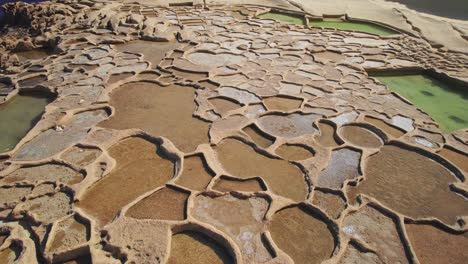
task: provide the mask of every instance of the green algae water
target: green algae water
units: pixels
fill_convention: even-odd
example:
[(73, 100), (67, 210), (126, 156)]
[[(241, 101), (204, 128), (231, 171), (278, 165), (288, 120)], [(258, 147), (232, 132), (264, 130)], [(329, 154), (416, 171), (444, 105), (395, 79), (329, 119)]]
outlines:
[(374, 76), (391, 90), (396, 92), (430, 115), (439, 125), (444, 132), (452, 132), (456, 130), (468, 127), (468, 90), (464, 87), (454, 87), (432, 78), (422, 75), (403, 75), (401, 76)]
[(388, 28), (375, 24), (357, 21), (347, 21), (336, 19), (326, 19), (322, 21), (310, 21), (310, 25), (315, 27), (334, 28), (342, 30), (351, 30), (369, 33), (385, 36), (390, 35), (397, 34), (399, 33)]
[(0, 105), (0, 153), (8, 151), (14, 148), (16, 145), (40, 119), (45, 109), (45, 106), (53, 100), (50, 97), (37, 95), (17, 95), (8, 102), (4, 104)]
[(305, 18), (298, 16), (294, 15), (286, 14), (275, 12), (267, 12), (269, 13), (262, 14), (258, 16), (259, 18), (264, 19), (273, 19), (275, 20), (282, 21), (299, 25), (306, 25), (306, 23)]

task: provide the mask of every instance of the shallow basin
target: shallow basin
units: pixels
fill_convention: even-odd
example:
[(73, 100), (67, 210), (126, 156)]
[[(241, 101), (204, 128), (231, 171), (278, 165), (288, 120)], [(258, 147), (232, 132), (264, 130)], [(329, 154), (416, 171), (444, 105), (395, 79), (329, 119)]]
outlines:
[(49, 97), (43, 95), (32, 94), (28, 95), (17, 95), (10, 101), (0, 106), (0, 130), (2, 134), (0, 138), (0, 153), (8, 151), (14, 148), (16, 145), (28, 132), (40, 119), (45, 109), (45, 106), (53, 100)]

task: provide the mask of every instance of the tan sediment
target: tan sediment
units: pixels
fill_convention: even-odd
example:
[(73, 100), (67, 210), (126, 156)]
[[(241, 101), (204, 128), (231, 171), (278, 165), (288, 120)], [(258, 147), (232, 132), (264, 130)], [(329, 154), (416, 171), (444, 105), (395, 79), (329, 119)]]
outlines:
[(184, 232), (173, 235), (171, 245), (171, 254), (167, 262), (169, 264), (183, 264), (202, 263), (225, 264), (229, 264), (234, 263), (231, 257), (223, 251), (226, 251), (209, 237), (198, 232), (192, 231), (186, 231)]
[(274, 96), (276, 97), (270, 97), (263, 99), (264, 103), (269, 110), (277, 110), (279, 111), (286, 112), (300, 108), (301, 104), (302, 104), (302, 100), (298, 99), (293, 99), (293, 98)]
[(184, 160), (184, 164), (183, 169), (181, 175), (177, 177), (176, 183), (181, 186), (194, 190), (202, 191), (206, 188), (212, 179), (214, 175), (213, 171), (209, 168), (203, 155), (201, 154), (197, 154), (195, 155), (186, 157)]
[(466, 172), (468, 172), (468, 155), (464, 154), (459, 151), (453, 150), (452, 148), (444, 147), (438, 154), (442, 156), (455, 165), (460, 169)]
[(220, 177), (212, 188), (218, 191), (225, 192), (237, 191), (244, 192), (259, 192), (264, 190), (263, 183), (261, 183), (261, 180), (257, 179), (252, 179), (242, 180), (225, 177)]
[(275, 153), (282, 157), (283, 158), (288, 160), (292, 160), (296, 161), (303, 160), (310, 158), (314, 156), (314, 153), (307, 147), (299, 145), (287, 144), (283, 144), (275, 150)]
[(380, 129), (384, 132), (396, 138), (398, 138), (405, 134), (404, 133), (404, 132), (399, 129), (398, 129), (379, 119), (372, 117), (370, 117), (366, 116), (363, 120), (375, 126)]
[(215, 149), (219, 161), (225, 170), (233, 176), (245, 179), (258, 176), (263, 178), (274, 193), (296, 201), (302, 201), (306, 198), (307, 192), (307, 185), (302, 171), (297, 167), (286, 161), (270, 158), (257, 152), (250, 146), (235, 139), (224, 139)]
[(319, 144), (325, 147), (334, 147), (339, 145), (339, 142), (336, 140), (335, 135), (335, 128), (331, 125), (325, 122), (319, 122), (318, 125), (320, 131), (320, 135), (316, 139)]
[(395, 145), (389, 145), (383, 147), (380, 152), (368, 158), (364, 170), (365, 180), (358, 185), (355, 192), (365, 194), (373, 197), (385, 205), (402, 214), (416, 219), (435, 217), (448, 224), (454, 224), (458, 216), (468, 215), (468, 204), (464, 198), (450, 189), (450, 184), (457, 181), (455, 177), (451, 172), (436, 161), (418, 153)]
[[(277, 246), (292, 258), (296, 264), (305, 264), (320, 263), (330, 257), (334, 249), (334, 239), (332, 234), (328, 228), (327, 224), (302, 208), (297, 206), (284, 209), (276, 213), (268, 225), (268, 229), (270, 232), (274, 242)], [(300, 243), (291, 243), (291, 241), (300, 241)]]
[(185, 219), (186, 211), (186, 202), (189, 195), (186, 193), (173, 188), (165, 187), (151, 194), (135, 204), (126, 211), (127, 216), (138, 219), (151, 219), (168, 220), (179, 221)]
[(381, 147), (383, 143), (381, 139), (374, 133), (362, 127), (358, 126), (353, 126), (349, 125), (351, 126), (346, 126), (342, 127), (339, 131), (343, 139), (359, 147), (370, 148), (376, 148)]
[(264, 133), (255, 125), (252, 125), (245, 127), (242, 131), (246, 133), (252, 140), (254, 143), (261, 147), (266, 148), (273, 144), (274, 140), (274, 138), (265, 133)]
[(468, 232), (460, 233), (451, 233), (447, 230), (443, 230), (429, 224), (406, 224), (405, 228), (408, 234), (409, 240), (416, 253), (418, 260), (422, 263), (447, 263), (460, 264), (465, 263), (468, 258), (468, 253), (466, 249), (468, 246)]
[(159, 145), (138, 137), (133, 137), (120, 142), (109, 149), (109, 153), (116, 161), (117, 165), (110, 174), (90, 188), (76, 205), (97, 219), (100, 225), (104, 225), (110, 221), (122, 207), (146, 192), (161, 186), (173, 176), (173, 163), (162, 155)]
[(144, 82), (138, 82), (123, 85), (111, 94), (110, 104), (115, 107), (116, 113), (108, 120), (102, 122), (98, 125), (105, 128), (122, 129), (139, 128), (155, 136), (163, 136), (171, 140), (181, 151), (188, 152), (194, 151), (199, 144), (208, 143), (208, 133), (209, 123), (192, 116), (195, 109), (194, 96), (195, 98), (195, 89), (187, 86), (172, 85), (163, 87), (154, 83)]

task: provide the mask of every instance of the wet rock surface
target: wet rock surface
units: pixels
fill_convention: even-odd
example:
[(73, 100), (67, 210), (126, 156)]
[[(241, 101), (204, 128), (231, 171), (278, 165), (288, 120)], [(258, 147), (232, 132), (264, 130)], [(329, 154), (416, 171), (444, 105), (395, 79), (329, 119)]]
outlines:
[[(33, 92), (55, 95), (40, 115), (12, 146), (0, 152), (0, 263), (322, 263), (465, 263), (468, 206), (467, 185), (468, 131), (465, 127), (452, 133), (444, 132), (437, 122), (370, 74), (391, 71), (428, 71), (459, 83), (466, 82), (468, 55), (428, 41), (426, 29), (416, 33), (406, 21), (404, 32), (383, 36), (359, 32), (305, 26), (302, 11), (288, 2), (269, 2), (264, 6), (246, 5), (214, 5), (214, 1), (195, 2), (190, 6), (157, 6), (149, 1), (69, 1), (55, 0), (36, 4), (16, 3), (5, 7), (9, 27), (0, 30), (0, 110), (7, 109), (18, 93)], [(259, 18), (271, 10), (265, 6), (278, 5), (295, 11), (299, 24)], [(388, 25), (395, 25), (406, 19), (387, 8), (381, 15)], [(376, 17), (363, 10), (349, 9), (348, 17)], [(417, 27), (426, 22), (405, 11), (405, 15)], [(22, 106), (16, 114), (26, 117)], [(304, 2), (303, 8), (308, 11), (311, 4)], [(4, 126), (16, 126), (10, 119)]]

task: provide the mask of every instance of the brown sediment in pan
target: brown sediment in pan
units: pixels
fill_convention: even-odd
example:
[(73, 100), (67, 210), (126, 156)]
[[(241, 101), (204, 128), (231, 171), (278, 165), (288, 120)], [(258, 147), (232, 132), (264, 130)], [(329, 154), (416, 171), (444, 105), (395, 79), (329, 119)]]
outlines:
[(137, 203), (131, 207), (129, 209), (126, 213), (127, 216), (138, 219), (149, 219), (170, 220), (179, 221), (185, 219), (186, 212), (186, 204), (189, 194), (169, 187), (166, 187), (155, 192)]
[(274, 138), (263, 132), (255, 125), (253, 124), (246, 127), (242, 130), (244, 132), (252, 139), (255, 144), (261, 147), (266, 148), (273, 144), (274, 142)]
[(335, 127), (325, 122), (318, 122), (318, 127), (320, 131), (320, 136), (317, 137), (316, 140), (319, 144), (325, 147), (335, 147), (340, 145), (340, 143), (336, 140), (335, 135)]
[(444, 147), (438, 154), (442, 156), (462, 170), (466, 172), (468, 172), (468, 154), (464, 154), (449, 147)]
[(290, 160), (298, 161), (307, 159), (313, 157), (314, 155), (313, 151), (307, 147), (301, 145), (291, 144), (283, 144), (275, 150), (275, 153), (285, 159)]
[(419, 261), (422, 263), (440, 263), (463, 264), (468, 260), (468, 232), (460, 233), (459, 234), (451, 233), (429, 224), (406, 224), (405, 227), (411, 244)]
[(198, 145), (209, 142), (208, 133), (209, 123), (192, 116), (196, 107), (194, 102), (195, 92), (194, 88), (187, 86), (172, 85), (165, 87), (149, 82), (137, 82), (123, 85), (111, 94), (110, 104), (115, 107), (115, 114), (109, 119), (100, 123), (99, 126), (107, 128), (120, 129), (124, 129), (139, 128), (155, 136), (162, 136), (167, 138), (172, 141), (176, 147), (185, 152), (193, 152)]
[(232, 175), (244, 179), (259, 176), (264, 180), (274, 193), (291, 199), (297, 201), (302, 201), (306, 198), (307, 192), (307, 185), (302, 171), (297, 167), (286, 161), (277, 159), (270, 158), (257, 152), (250, 146), (236, 139), (229, 138), (224, 140), (215, 147), (217, 157), (225, 170)]
[(38, 75), (40, 76), (29, 77), (31, 78), (24, 79), (18, 82), (18, 85), (21, 87), (32, 87), (42, 83), (43, 82), (47, 80), (47, 77), (44, 75)]
[(221, 176), (219, 180), (217, 180), (213, 188), (214, 189), (218, 191), (225, 192), (237, 191), (244, 192), (258, 192), (262, 191), (266, 189), (260, 179), (256, 179), (256, 178), (244, 180), (236, 179)]
[(380, 152), (368, 158), (364, 170), (364, 174), (366, 179), (359, 184), (356, 189), (350, 192), (351, 196), (360, 193), (368, 195), (394, 210), (404, 215), (414, 218), (424, 218), (435, 217), (448, 224), (455, 224), (457, 216), (468, 215), (468, 204), (465, 198), (450, 190), (450, 184), (457, 181), (454, 174), (439, 163), (432, 159), (415, 151), (398, 146), (392, 145), (388, 145), (381, 148)]
[(161, 186), (173, 176), (174, 163), (167, 159), (160, 151), (160, 146), (138, 137), (123, 140), (109, 149), (109, 154), (115, 159), (117, 164), (111, 173), (90, 188), (76, 205), (84, 210), (98, 220), (99, 224), (103, 225), (111, 221), (121, 208), (144, 193)]
[(271, 110), (275, 110), (279, 111), (286, 112), (300, 108), (302, 101), (301, 99), (296, 99), (285, 97), (277, 96), (273, 96), (275, 97), (269, 97), (264, 99), (263, 101), (268, 109)]
[(351, 125), (340, 128), (340, 132), (343, 139), (359, 147), (368, 148), (380, 148), (383, 144), (382, 140), (374, 133), (367, 129), (360, 126)]
[(201, 191), (205, 189), (213, 177), (214, 175), (213, 171), (209, 168), (203, 155), (201, 154), (190, 156), (184, 159), (183, 171), (176, 181), (176, 184), (190, 189), (195, 190)]
[[(268, 229), (270, 232), (274, 242), (277, 246), (292, 258), (296, 264), (305, 264), (320, 263), (330, 257), (335, 247), (334, 237), (326, 223), (299, 206), (284, 209), (276, 213), (268, 225)], [(297, 243), (292, 243), (292, 241), (301, 241)]]
[(380, 129), (384, 132), (396, 138), (398, 138), (404, 135), (406, 133), (405, 132), (390, 125), (384, 121), (380, 119), (372, 117), (366, 116), (363, 120), (375, 126)]
[(172, 236), (171, 249), (171, 253), (167, 263), (170, 264), (188, 264), (199, 263), (222, 264), (233, 264), (234, 262), (231, 256), (226, 251), (226, 250), (215, 241), (202, 233), (195, 231), (186, 231), (179, 233)]

